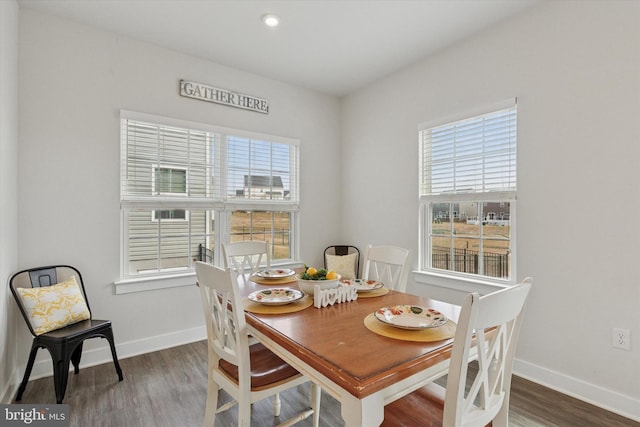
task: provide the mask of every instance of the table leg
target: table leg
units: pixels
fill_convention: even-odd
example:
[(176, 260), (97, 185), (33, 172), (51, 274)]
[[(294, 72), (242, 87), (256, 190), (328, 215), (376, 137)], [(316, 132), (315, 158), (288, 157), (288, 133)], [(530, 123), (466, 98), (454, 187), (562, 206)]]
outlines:
[(379, 426), (382, 422), (384, 418), (384, 401), (380, 393), (368, 396), (362, 399), (358, 399), (350, 394), (341, 398), (341, 413), (342, 417), (345, 422), (345, 427), (368, 427)]

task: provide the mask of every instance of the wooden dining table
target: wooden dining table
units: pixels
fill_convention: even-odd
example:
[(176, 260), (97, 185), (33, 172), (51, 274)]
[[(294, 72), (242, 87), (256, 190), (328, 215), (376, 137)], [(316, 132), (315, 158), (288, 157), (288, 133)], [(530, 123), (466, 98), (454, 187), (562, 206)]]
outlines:
[[(267, 347), (313, 381), (341, 403), (341, 414), (346, 426), (379, 426), (384, 419), (384, 405), (446, 374), (449, 363), (453, 338), (430, 342), (417, 342), (387, 337), (373, 332), (365, 326), (365, 318), (379, 308), (402, 304), (432, 308), (439, 311), (452, 321), (457, 322), (460, 310), (458, 306), (406, 293), (391, 290), (385, 295), (363, 298), (319, 308), (312, 305), (296, 312), (276, 314), (246, 311), (248, 331)], [(239, 279), (240, 290), (245, 297), (254, 291), (277, 287), (299, 289), (296, 281), (275, 285), (260, 284), (246, 276)]]

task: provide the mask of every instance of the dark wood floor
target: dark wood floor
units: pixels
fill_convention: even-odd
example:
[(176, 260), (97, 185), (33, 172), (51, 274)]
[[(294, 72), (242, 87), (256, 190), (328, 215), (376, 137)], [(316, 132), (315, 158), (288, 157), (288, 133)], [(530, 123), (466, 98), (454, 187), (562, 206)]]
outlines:
[[(64, 403), (70, 405), (71, 427), (182, 427), (201, 426), (204, 413), (207, 382), (206, 374), (207, 358), (206, 340), (191, 344), (126, 359), (120, 361), (125, 377), (124, 382), (118, 382), (113, 363), (81, 369), (78, 375), (70, 374)], [(637, 422), (616, 415), (518, 377), (514, 377), (511, 397), (510, 426), (612, 427), (627, 426), (640, 426)], [(252, 415), (252, 424), (259, 427), (272, 426), (308, 407), (308, 384), (282, 394), (282, 419), (273, 418), (270, 399), (255, 403)], [(55, 403), (53, 381), (50, 377), (29, 382), (21, 403)], [(323, 392), (321, 414), (321, 425), (331, 427), (342, 426), (339, 403)], [(216, 426), (237, 426), (236, 408), (217, 416)], [(297, 425), (311, 426), (311, 420), (307, 419)], [(221, 399), (230, 400), (222, 392)]]

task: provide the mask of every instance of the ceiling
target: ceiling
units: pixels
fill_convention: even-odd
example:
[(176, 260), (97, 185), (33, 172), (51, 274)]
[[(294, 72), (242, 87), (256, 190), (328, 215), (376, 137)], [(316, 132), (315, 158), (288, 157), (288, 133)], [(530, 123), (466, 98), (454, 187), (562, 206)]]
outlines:
[[(339, 96), (352, 92), (526, 9), (540, 0), (219, 0), (17, 0), (20, 6), (60, 16), (228, 66), (292, 84)], [(267, 28), (260, 19), (266, 13), (277, 14), (282, 21), (278, 28)]]

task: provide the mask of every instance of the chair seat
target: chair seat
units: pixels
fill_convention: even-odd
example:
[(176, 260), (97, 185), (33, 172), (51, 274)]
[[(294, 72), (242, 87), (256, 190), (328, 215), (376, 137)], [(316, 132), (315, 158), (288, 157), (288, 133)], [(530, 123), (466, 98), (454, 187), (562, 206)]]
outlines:
[[(259, 390), (301, 375), (300, 373), (260, 343), (250, 345), (251, 387), (253, 391)], [(233, 381), (238, 382), (238, 370), (236, 366), (222, 359), (218, 362), (220, 367)]]
[[(443, 413), (446, 389), (434, 383), (431, 383), (399, 399), (385, 407), (384, 420), (380, 427), (408, 427), (412, 426), (431, 427), (443, 427)], [(486, 426), (492, 426), (491, 422)]]
[(111, 327), (111, 320), (106, 320), (88, 319), (67, 326), (65, 327), (48, 332), (39, 336), (40, 339), (61, 340), (71, 340), (78, 337), (95, 332), (98, 332), (103, 329), (107, 329)]
[(411, 426), (432, 427), (442, 427), (445, 389), (435, 384), (429, 384), (385, 406), (384, 416), (384, 420), (380, 427), (407, 427)]

